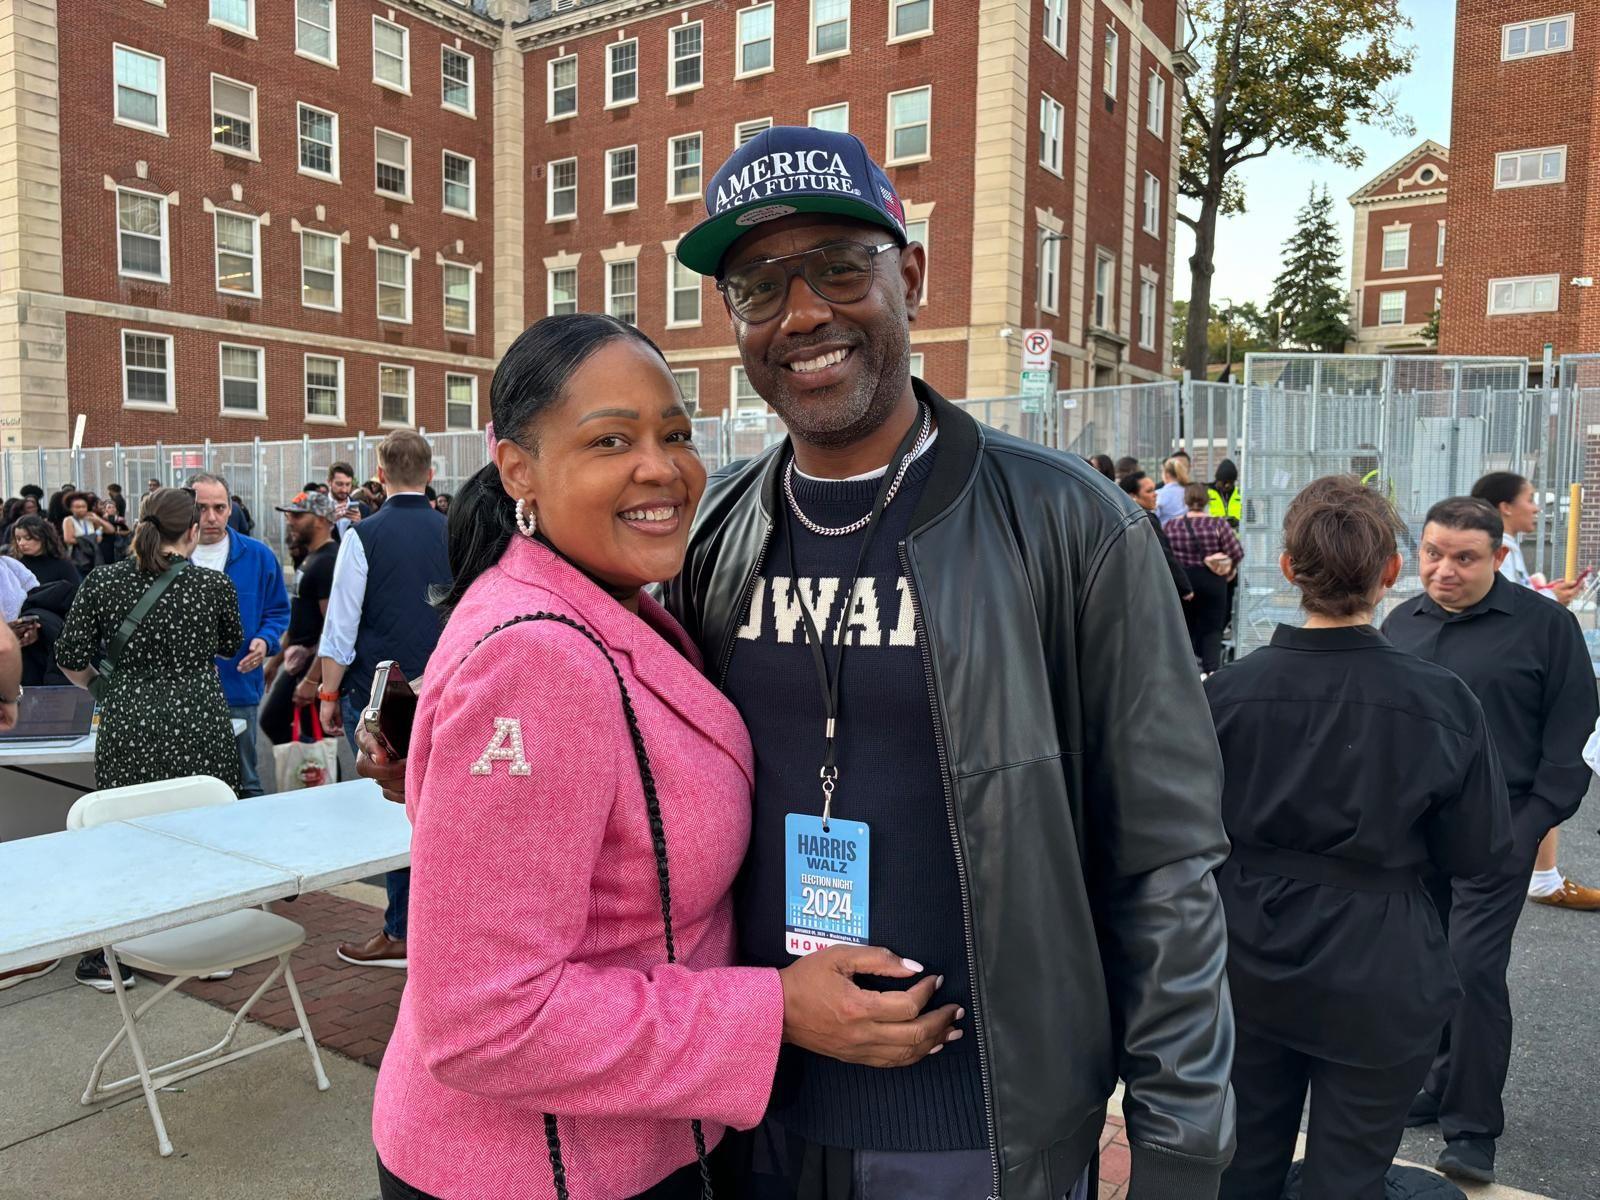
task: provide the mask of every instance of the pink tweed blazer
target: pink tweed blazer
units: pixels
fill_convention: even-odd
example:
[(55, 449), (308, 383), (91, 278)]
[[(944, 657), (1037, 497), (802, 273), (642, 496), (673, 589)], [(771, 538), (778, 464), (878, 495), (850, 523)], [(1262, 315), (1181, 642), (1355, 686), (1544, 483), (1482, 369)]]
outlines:
[[(377, 1084), (372, 1130), (380, 1159), (401, 1180), (446, 1200), (553, 1197), (543, 1113), (556, 1113), (571, 1200), (614, 1200), (635, 1195), (695, 1158), (689, 1119), (702, 1117), (710, 1146), (727, 1126), (752, 1127), (766, 1108), (782, 1033), (782, 988), (774, 970), (734, 968), (730, 890), (749, 837), (753, 753), (740, 716), (699, 670), (699, 656), (679, 626), (647, 596), (635, 617), (548, 549), (519, 536), (498, 563), (473, 584), (450, 620), (429, 663), (414, 729), (406, 789), (413, 834), (407, 985)], [(678, 965), (667, 966), (659, 893), (643, 792), (615, 678), (600, 651), (573, 629), (549, 621), (512, 626), (471, 650), (488, 630), (514, 616), (539, 611), (566, 613), (606, 644), (627, 682), (656, 777), (668, 849)]]

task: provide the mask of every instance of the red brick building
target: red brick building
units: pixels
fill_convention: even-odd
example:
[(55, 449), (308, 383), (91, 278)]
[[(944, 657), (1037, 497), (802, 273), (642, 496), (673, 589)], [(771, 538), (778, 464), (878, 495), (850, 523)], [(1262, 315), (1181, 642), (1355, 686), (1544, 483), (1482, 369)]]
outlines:
[(340, 435), (406, 425), (435, 430), (480, 428), (495, 358), (526, 324), (556, 310), (612, 310), (656, 337), (701, 413), (763, 409), (742, 379), (732, 330), (712, 285), (676, 266), (675, 241), (701, 217), (705, 173), (767, 123), (812, 124), (853, 131), (889, 170), (930, 261), (926, 297), (912, 330), (914, 368), (948, 396), (996, 396), (1017, 392), (1021, 329), (1039, 322), (1055, 329), (1059, 386), (1155, 380), (1168, 371), (1174, 208), (1183, 16), (1178, 0), (1129, 6), (1109, 0), (450, 0), (19, 0), (0, 16), (0, 445), (62, 445), (82, 412), (86, 445)]
[(1354, 212), (1350, 294), (1353, 337), (1347, 349), (1362, 353), (1419, 353), (1433, 348), (1422, 336), (1432, 313), (1440, 308), (1444, 277), (1450, 154), (1447, 148), (1432, 140), (1423, 142), (1348, 198)]

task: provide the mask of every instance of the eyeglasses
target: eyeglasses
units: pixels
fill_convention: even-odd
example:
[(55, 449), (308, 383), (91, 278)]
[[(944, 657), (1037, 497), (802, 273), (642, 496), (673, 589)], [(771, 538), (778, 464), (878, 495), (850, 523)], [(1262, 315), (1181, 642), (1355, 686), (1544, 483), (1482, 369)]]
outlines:
[(874, 277), (876, 255), (897, 247), (895, 243), (872, 245), (843, 241), (780, 257), (758, 261), (728, 272), (716, 284), (735, 316), (747, 324), (762, 324), (777, 317), (785, 306), (792, 278), (799, 274), (816, 295), (829, 303), (846, 304), (860, 301), (870, 292)]

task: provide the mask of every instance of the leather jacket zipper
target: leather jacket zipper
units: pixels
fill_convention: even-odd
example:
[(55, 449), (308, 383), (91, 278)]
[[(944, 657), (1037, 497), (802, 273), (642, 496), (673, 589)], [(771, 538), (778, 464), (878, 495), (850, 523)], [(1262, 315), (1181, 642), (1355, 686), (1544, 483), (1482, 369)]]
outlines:
[(956, 861), (963, 916), (964, 938), (972, 995), (970, 1003), (972, 1021), (980, 1063), (980, 1073), (991, 1162), (992, 1192), (987, 1200), (1000, 1200), (1001, 1174), (990, 1070), (977, 991), (977, 966), (975, 957), (969, 882), (956, 820), (949, 762), (932, 668), (930, 645), (905, 542), (901, 540), (898, 549), (909, 600), (912, 605), (917, 639), (922, 655), (949, 829)]
[(726, 692), (726, 683), (732, 656), (737, 640), (739, 623), (747, 619), (750, 604), (772, 542), (775, 526), (773, 521), (769, 518), (761, 545), (745, 585), (741, 601), (734, 615), (734, 627), (723, 652), (717, 678), (718, 691)]

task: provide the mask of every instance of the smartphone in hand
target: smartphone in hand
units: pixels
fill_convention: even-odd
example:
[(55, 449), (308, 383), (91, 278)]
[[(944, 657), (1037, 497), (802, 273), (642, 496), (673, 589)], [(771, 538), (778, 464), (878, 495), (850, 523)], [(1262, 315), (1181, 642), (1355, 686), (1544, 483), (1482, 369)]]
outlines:
[(417, 694), (394, 660), (381, 661), (375, 672), (369, 702), (361, 715), (362, 725), (392, 761), (407, 757), (416, 710)]

